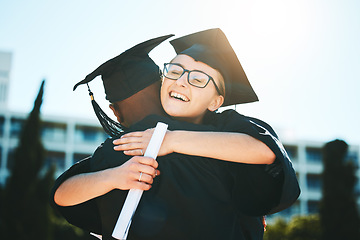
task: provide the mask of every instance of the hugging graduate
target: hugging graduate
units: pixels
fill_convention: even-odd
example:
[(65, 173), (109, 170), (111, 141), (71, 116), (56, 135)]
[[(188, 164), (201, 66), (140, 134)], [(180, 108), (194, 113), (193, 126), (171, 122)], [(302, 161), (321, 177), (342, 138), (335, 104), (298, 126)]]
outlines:
[[(209, 29), (172, 40), (171, 43), (177, 54), (173, 59), (164, 65), (163, 76), (154, 62), (149, 58), (148, 53), (152, 48), (147, 47), (146, 51), (129, 64), (126, 61), (139, 51), (126, 51), (114, 60), (109, 60), (111, 68), (103, 67), (101, 73), (107, 98), (119, 122), (127, 128), (107, 140), (97, 148), (93, 155), (75, 164), (58, 178), (52, 191), (51, 200), (53, 206), (71, 223), (90, 232), (102, 235), (102, 239), (113, 239), (111, 235), (129, 189), (134, 187), (145, 191), (134, 215), (127, 239), (263, 239), (263, 216), (283, 210), (295, 202), (300, 192), (294, 169), (287, 154), (273, 129), (263, 121), (242, 115), (233, 110), (217, 111), (219, 107), (254, 102), (257, 98), (234, 51), (221, 29)], [(142, 156), (155, 125), (160, 121), (169, 124), (168, 129), (156, 160)], [(150, 42), (154, 43), (153, 47), (165, 40), (165, 36), (136, 45), (140, 47)], [(145, 113), (134, 118), (126, 119), (136, 112)], [(145, 106), (150, 103), (154, 103), (154, 109), (149, 111)], [(108, 96), (110, 92), (115, 96), (114, 100)], [(108, 84), (109, 79), (117, 84)], [(147, 81), (153, 76), (153, 82)]]

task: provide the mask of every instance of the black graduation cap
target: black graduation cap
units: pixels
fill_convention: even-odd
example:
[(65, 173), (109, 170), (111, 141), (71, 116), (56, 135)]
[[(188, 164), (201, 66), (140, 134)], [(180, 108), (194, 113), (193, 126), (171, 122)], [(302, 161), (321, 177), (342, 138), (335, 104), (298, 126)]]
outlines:
[(148, 55), (151, 50), (162, 42), (175, 35), (171, 34), (168, 35), (148, 40), (136, 45), (117, 56), (107, 61), (101, 65), (84, 79), (75, 85), (73, 89), (74, 90), (80, 85), (90, 82), (97, 76), (101, 75), (106, 95), (106, 99), (113, 103), (114, 102), (124, 100), (155, 82), (159, 80), (161, 75), (160, 69)]
[[(117, 56), (107, 61), (101, 65), (91, 73), (85, 77), (85, 79), (77, 83), (73, 88), (74, 91), (80, 84), (87, 84), (101, 74), (106, 95), (106, 99), (113, 103), (117, 101), (121, 101), (131, 96), (161, 79), (161, 72), (159, 68), (152, 59), (148, 55), (153, 48), (174, 35), (170, 33), (170, 35), (163, 36), (151, 39), (136, 45)], [(88, 86), (90, 96), (95, 113), (104, 129), (110, 136), (115, 136), (122, 132), (124, 127), (117, 122), (108, 117), (105, 113), (99, 106), (94, 99), (93, 94)]]
[(177, 54), (184, 54), (189, 56), (198, 61), (205, 63), (211, 67), (217, 69), (223, 75), (225, 82), (225, 100), (223, 106), (227, 106), (231, 105), (258, 101), (258, 97), (251, 86), (243, 69), (235, 53), (225, 35), (220, 28), (216, 28), (198, 32), (169, 41), (174, 48)]

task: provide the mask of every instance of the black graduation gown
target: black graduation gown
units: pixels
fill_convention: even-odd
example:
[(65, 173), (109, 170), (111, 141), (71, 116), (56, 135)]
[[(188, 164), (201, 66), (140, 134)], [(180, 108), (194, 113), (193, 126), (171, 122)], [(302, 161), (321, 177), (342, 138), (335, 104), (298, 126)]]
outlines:
[[(279, 201), (268, 209), (260, 208), (261, 212), (265, 210), (269, 215), (283, 210), (291, 206), (296, 201), (300, 194), (300, 188), (297, 179), (296, 174), (291, 161), (285, 149), (274, 130), (266, 123), (258, 119), (242, 115), (233, 110), (226, 110), (220, 114), (218, 113), (213, 113), (208, 116), (207, 121), (215, 125), (218, 131), (227, 132), (235, 132), (244, 133), (253, 137), (263, 142), (273, 151), (276, 156), (276, 159), (274, 163), (269, 165), (250, 165), (244, 164), (247, 168), (251, 167), (251, 171), (245, 176), (248, 182), (256, 179), (260, 180), (259, 188), (245, 188), (240, 185), (248, 184), (240, 180), (235, 182), (239, 187), (237, 190), (249, 190), (248, 194), (253, 195), (257, 195), (257, 189), (261, 189), (262, 182), (267, 180), (269, 175), (263, 174), (263, 170), (270, 175), (277, 181), (281, 181), (281, 187), (280, 192), (276, 192), (272, 194), (268, 191), (262, 190), (259, 196), (270, 196), (274, 201), (276, 197), (273, 195), (278, 195)], [(246, 206), (269, 206), (268, 204), (259, 202), (260, 203), (251, 204), (245, 203)], [(256, 213), (256, 209), (254, 209), (248, 208), (250, 216)], [(240, 167), (235, 170), (242, 172), (247, 171), (242, 167)], [(261, 201), (262, 198), (258, 197), (256, 201)], [(240, 194), (244, 193), (241, 191), (236, 192)], [(243, 174), (237, 174), (238, 177)]]
[[(264, 165), (250, 165), (233, 163), (206, 158), (178, 154), (173, 154), (157, 158), (161, 175), (155, 179), (152, 189), (144, 193), (134, 216), (128, 237), (129, 240), (134, 239), (262, 239), (263, 227), (260, 216), (265, 214), (278, 205), (283, 179), (278, 159), (274, 168), (280, 169), (275, 175), (270, 173)], [(84, 229), (103, 235), (103, 239), (112, 239), (111, 234), (128, 191), (114, 190), (105, 195), (76, 206), (68, 207), (57, 207), (69, 222)], [(99, 147), (91, 158), (74, 165), (58, 179), (54, 187), (53, 193), (62, 182), (71, 176), (79, 173), (99, 170), (120, 165), (130, 158), (122, 153), (113, 150), (112, 140), (108, 140)], [(175, 122), (152, 116), (134, 126), (134, 130), (143, 130), (150, 127), (154, 127), (157, 121), (169, 122), (169, 129), (206, 130), (215, 130), (211, 126), (203, 127)], [(224, 114), (220, 115), (215, 115), (217, 128), (226, 132), (226, 124), (221, 124), (231, 115)]]

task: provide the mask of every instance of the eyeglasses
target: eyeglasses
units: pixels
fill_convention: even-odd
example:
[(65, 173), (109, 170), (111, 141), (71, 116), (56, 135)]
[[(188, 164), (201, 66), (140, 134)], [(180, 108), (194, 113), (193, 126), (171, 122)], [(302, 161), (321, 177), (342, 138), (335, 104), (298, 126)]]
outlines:
[(178, 80), (186, 71), (188, 74), (187, 80), (190, 85), (200, 88), (205, 88), (211, 79), (219, 95), (223, 95), (212, 77), (205, 73), (201, 71), (197, 70), (190, 70), (184, 69), (181, 65), (174, 63), (165, 63), (164, 66), (163, 75), (167, 78), (173, 80)]

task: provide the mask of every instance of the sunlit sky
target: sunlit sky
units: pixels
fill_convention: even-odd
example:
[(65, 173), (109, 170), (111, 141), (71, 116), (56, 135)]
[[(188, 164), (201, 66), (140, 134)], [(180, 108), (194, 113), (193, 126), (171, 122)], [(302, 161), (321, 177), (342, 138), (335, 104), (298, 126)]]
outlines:
[[(351, 144), (360, 145), (360, 1), (352, 0), (292, 0), (258, 1), (224, 0), (218, 1), (208, 0), (158, 1), (136, 0), (129, 1), (115, 0), (67, 0), (59, 1), (37, 0), (0, 0), (0, 51), (12, 52), (12, 62), (8, 108), (14, 111), (25, 112), (30, 111), (42, 79), (46, 79), (45, 92), (42, 113), (47, 115), (95, 118), (88, 96), (86, 87), (80, 87), (73, 93), (72, 86), (104, 62), (136, 44), (151, 38), (172, 33), (178, 37), (198, 31), (218, 27), (224, 31), (238, 56), (248, 77), (260, 100), (256, 103), (238, 105), (237, 109), (240, 113), (262, 119), (272, 125), (282, 138), (289, 140), (329, 141), (339, 137)], [(169, 43), (165, 42), (149, 54), (160, 66), (176, 55)], [(90, 85), (99, 104), (106, 110), (108, 104), (104, 99), (101, 78), (97, 78)]]

